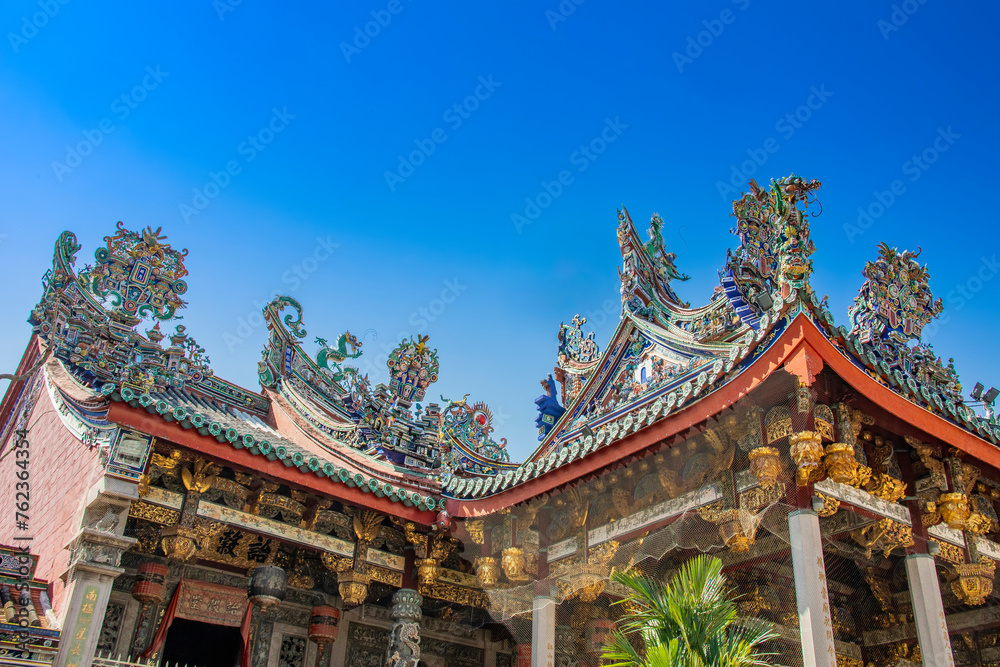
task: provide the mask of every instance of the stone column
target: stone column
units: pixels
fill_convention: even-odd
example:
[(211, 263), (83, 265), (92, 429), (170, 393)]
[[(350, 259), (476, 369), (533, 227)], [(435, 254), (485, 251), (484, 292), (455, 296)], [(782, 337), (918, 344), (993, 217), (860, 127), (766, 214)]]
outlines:
[(533, 600), (532, 629), (532, 654), (531, 667), (554, 667), (555, 655), (556, 607), (555, 601), (551, 595), (536, 594)]
[(422, 596), (412, 589), (400, 589), (392, 596), (391, 616), (395, 622), (390, 633), (386, 657), (386, 667), (416, 667), (419, 661), (420, 653), (419, 621), (421, 617)]
[(92, 662), (114, 580), (125, 571), (119, 565), (122, 553), (136, 543), (136, 539), (123, 537), (130, 502), (138, 498), (136, 484), (105, 476), (87, 494), (81, 530), (66, 547), (71, 552), (70, 563), (65, 576), (69, 591), (59, 650), (53, 664), (68, 667), (89, 667)]
[(904, 558), (918, 640), (923, 658), (923, 666), (954, 666), (954, 662), (941, 595), (934, 557), (927, 554), (913, 554)]
[(789, 514), (790, 539), (803, 661), (804, 667), (836, 667), (836, 654), (822, 548), (821, 535), (818, 515), (810, 510), (796, 510)]

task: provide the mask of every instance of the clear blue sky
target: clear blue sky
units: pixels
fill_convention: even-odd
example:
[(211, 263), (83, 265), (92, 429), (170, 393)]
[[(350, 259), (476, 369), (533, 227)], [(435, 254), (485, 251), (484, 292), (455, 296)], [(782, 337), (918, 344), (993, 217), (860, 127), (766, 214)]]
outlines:
[[(890, 2), (780, 3), (749, 0), (688, 3), (581, 2), (531, 2), (448, 4), (412, 0), (286, 4), (202, 0), (158, 6), (9, 0), (0, 11), (0, 269), (6, 289), (1, 292), (0, 368), (13, 368), (29, 336), (28, 317), (59, 231), (73, 229), (83, 244), (82, 264), (119, 219), (133, 228), (162, 226), (173, 245), (190, 248), (187, 329), (208, 350), (217, 374), (254, 388), (264, 328), (241, 325), (275, 289), (303, 302), (308, 333), (333, 339), (346, 329), (364, 338), (374, 380), (385, 379), (383, 349), (402, 333), (429, 334), (441, 357), (441, 380), (428, 394), (488, 401), (516, 460), (535, 448), (533, 400), (554, 363), (557, 326), (578, 312), (591, 315), (603, 346), (618, 315), (616, 207), (624, 203), (643, 228), (652, 211), (664, 215), (666, 238), (693, 279), (676, 290), (695, 304), (707, 300), (732, 237), (729, 181), (797, 174), (822, 180), (823, 215), (813, 221), (815, 285), (842, 324), (878, 242), (922, 249), (949, 318), (931, 338), (939, 355), (954, 356), (964, 384), (1000, 382), (993, 341), (1000, 280), (976, 275), (997, 250), (996, 206), (998, 5), (937, 1)], [(895, 201), (856, 231), (859, 206), (879, 213), (877, 196), (898, 180)], [(515, 225), (512, 214), (526, 215), (526, 197), (547, 205), (530, 224)], [(912, 162), (927, 149), (934, 164)], [(547, 202), (542, 182), (559, 195)]]

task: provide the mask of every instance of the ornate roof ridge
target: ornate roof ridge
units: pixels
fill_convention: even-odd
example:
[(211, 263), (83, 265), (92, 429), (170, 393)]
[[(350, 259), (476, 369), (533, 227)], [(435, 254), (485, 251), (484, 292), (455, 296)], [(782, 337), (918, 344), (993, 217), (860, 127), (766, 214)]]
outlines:
[[(74, 273), (73, 264), (80, 247), (71, 231), (59, 235), (41, 299), (28, 320), (70, 378), (101, 401), (103, 396), (139, 398), (171, 390), (267, 419), (279, 397), (320, 436), (311, 437), (325, 450), (336, 444), (352, 447), (351, 457), (372, 461), (372, 475), (383, 466), (392, 478), (439, 479), (448, 496), (472, 498), (499, 492), (527, 468), (548, 470), (582, 451), (602, 433), (633, 431), (714, 392), (737, 377), (777, 339), (797, 315), (803, 312), (829, 341), (857, 367), (904, 398), (993, 443), (1000, 443), (1000, 430), (991, 409), (983, 418), (964, 400), (954, 363), (945, 363), (921, 337), (921, 332), (943, 309), (930, 293), (928, 268), (917, 263), (919, 252), (899, 251), (884, 243), (862, 272), (865, 280), (849, 312), (851, 330), (836, 326), (825, 302), (810, 287), (812, 245), (807, 210), (821, 184), (792, 175), (762, 188), (751, 180), (750, 191), (732, 203), (739, 246), (728, 252), (716, 290), (706, 304), (693, 308), (678, 299), (670, 280), (685, 280), (662, 242), (662, 218), (653, 214), (648, 242), (642, 242), (625, 207), (618, 211), (618, 236), (623, 258), (621, 316), (608, 345), (602, 352), (580, 316), (560, 325), (558, 363), (539, 400), (540, 445), (523, 465), (510, 464), (504, 440), (493, 440), (492, 414), (486, 404), (441, 398), (444, 404), (420, 404), (439, 371), (437, 354), (422, 336), (402, 341), (389, 357), (390, 383), (374, 386), (348, 361), (361, 355), (362, 341), (347, 331), (332, 344), (319, 337), (315, 359), (303, 349), (302, 306), (294, 299), (279, 296), (263, 310), (270, 336), (258, 369), (265, 393), (257, 394), (213, 375), (205, 352), (180, 325), (168, 336), (160, 332), (160, 322), (176, 319), (186, 287), (185, 251), (172, 250), (158, 230), (130, 233), (122, 224), (95, 254), (96, 264)], [(141, 314), (157, 320), (144, 337), (135, 330)], [(356, 433), (357, 443), (341, 442), (346, 432)]]
[[(583, 369), (559, 362), (555, 370), (566, 398), (566, 408), (553, 404), (548, 413), (559, 417), (540, 429), (540, 444), (527, 460), (534, 461), (559, 445), (558, 439), (580, 416), (580, 401), (599, 401), (586, 407), (588, 414), (614, 408), (622, 399), (618, 392), (609, 399), (606, 386), (601, 397), (592, 396), (593, 382), (606, 383), (609, 372), (635, 371), (636, 377), (620, 376), (635, 391), (644, 392), (693, 366), (745, 355), (745, 341), (758, 340), (807, 292), (812, 263), (807, 259), (814, 251), (806, 211), (822, 184), (794, 175), (772, 181), (767, 190), (750, 181), (750, 192), (733, 202), (733, 215), (739, 220), (732, 232), (741, 240), (736, 252), (728, 251), (719, 286), (706, 304), (694, 308), (680, 300), (670, 287), (670, 281), (690, 278), (676, 270), (674, 254), (666, 251), (662, 236), (663, 219), (657, 214), (652, 215), (649, 242), (642, 244), (626, 207), (619, 208), (617, 234), (624, 262), (619, 274), (622, 284), (622, 316), (603, 355)], [(641, 360), (631, 359), (630, 367), (608, 369), (612, 359), (619, 360), (626, 335), (633, 338), (627, 343), (645, 355)], [(566, 324), (560, 325), (560, 360), (564, 356), (562, 340), (568, 334)], [(572, 332), (574, 340), (582, 339), (582, 331)], [(636, 337), (647, 339), (643, 345)]]
[[(264, 418), (273, 417), (271, 399), (214, 376), (206, 352), (179, 323), (171, 334), (161, 331), (161, 323), (175, 320), (186, 304), (181, 297), (187, 290), (186, 250), (172, 249), (160, 229), (132, 232), (119, 222), (116, 230), (95, 253), (95, 261), (77, 272), (73, 267), (81, 246), (72, 232), (62, 232), (55, 245), (52, 268), (43, 279), (43, 295), (29, 317), (35, 332), (76, 381), (99, 397), (127, 390), (134, 396), (158, 395), (170, 389), (180, 389), (192, 398), (200, 396)], [(361, 355), (362, 342), (347, 331), (332, 343), (317, 337), (319, 351), (314, 358), (303, 349), (300, 340), (306, 336), (300, 303), (290, 297), (278, 296), (263, 309), (270, 337), (257, 371), (262, 384), (287, 398), (298, 414), (335, 441), (344, 430), (356, 434), (355, 449), (383, 461), (388, 474), (431, 478), (448, 477), (451, 473), (481, 475), (509, 465), (505, 442), (492, 439), (492, 415), (484, 403), (469, 407), (464, 401), (420, 406), (428, 387), (436, 380), (439, 366), (437, 351), (427, 346), (427, 336), (402, 341), (389, 356), (390, 384), (371, 387), (366, 376), (345, 362)], [(137, 329), (145, 317), (155, 321), (142, 335)]]

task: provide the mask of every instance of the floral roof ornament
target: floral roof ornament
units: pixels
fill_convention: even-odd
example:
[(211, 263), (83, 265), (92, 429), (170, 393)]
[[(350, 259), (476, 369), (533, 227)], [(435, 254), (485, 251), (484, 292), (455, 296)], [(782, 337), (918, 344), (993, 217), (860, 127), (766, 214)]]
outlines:
[(562, 385), (563, 395), (567, 404), (575, 399), (586, 380), (600, 359), (600, 349), (594, 338), (596, 334), (592, 331), (585, 334), (582, 329), (588, 318), (576, 314), (570, 324), (561, 323), (558, 335), (559, 345), (557, 355), (556, 378)]
[[(466, 395), (461, 401), (450, 401), (441, 397), (446, 403), (439, 416), (439, 439), (449, 438), (459, 443), (463, 448), (491, 461), (509, 462), (510, 458), (506, 448), (507, 441), (504, 437), (498, 442), (491, 437), (494, 430), (492, 412), (485, 402), (479, 401), (469, 406)], [(463, 461), (463, 467), (467, 468), (470, 462)], [(471, 472), (482, 472), (475, 470)]]
[(597, 360), (599, 356), (599, 348), (594, 338), (596, 334), (592, 331), (584, 335), (582, 326), (587, 322), (587, 318), (576, 314), (569, 325), (561, 323), (558, 335), (559, 343), (558, 356), (560, 363), (575, 364), (589, 364)]
[(935, 354), (931, 345), (921, 341), (921, 333), (943, 310), (942, 300), (933, 298), (929, 285), (930, 272), (916, 261), (922, 251), (900, 251), (880, 242), (877, 260), (868, 262), (862, 272), (866, 279), (849, 311), (852, 327), (850, 334), (853, 342), (869, 361), (873, 361), (904, 390), (925, 385), (934, 389), (945, 400), (962, 403), (961, 384), (952, 362), (946, 363)]
[(879, 257), (873, 262), (868, 262), (862, 272), (866, 279), (849, 311), (855, 336), (863, 343), (885, 340), (897, 344), (920, 339), (922, 329), (943, 311), (942, 299), (934, 300), (929, 287), (929, 273), (926, 266), (921, 266), (916, 260), (921, 251), (899, 251), (882, 242), (879, 246)]
[(128, 320), (150, 317), (160, 320), (174, 319), (175, 312), (187, 304), (179, 297), (188, 290), (183, 277), (189, 274), (183, 262), (188, 250), (177, 251), (164, 242), (167, 237), (160, 233), (162, 228), (154, 230), (150, 227), (139, 233), (125, 229), (124, 224), (119, 220), (116, 235), (103, 237), (106, 245), (95, 252), (96, 264), (81, 271), (79, 278), (81, 285), (88, 284), (94, 295), (111, 304), (114, 313)]
[(778, 298), (785, 299), (806, 287), (812, 266), (808, 258), (815, 250), (809, 236), (809, 226), (805, 210), (815, 199), (815, 192), (822, 186), (818, 180), (807, 181), (795, 174), (772, 181), (769, 189), (763, 189), (752, 179), (749, 184), (752, 191), (733, 203), (733, 215), (739, 221), (733, 231), (740, 239), (740, 245), (735, 252), (730, 252), (720, 275), (724, 292), (741, 319), (754, 330), (758, 329), (761, 317)]
[(436, 350), (429, 349), (426, 345), (429, 336), (418, 336), (402, 341), (390, 355), (387, 362), (390, 374), (390, 387), (395, 394), (405, 401), (423, 401), (427, 387), (438, 379), (439, 362)]
[[(188, 289), (183, 277), (189, 273), (182, 263), (188, 252), (173, 250), (159, 230), (129, 231), (118, 221), (116, 235), (104, 237), (105, 245), (95, 252), (96, 263), (75, 274), (75, 256), (81, 247), (71, 232), (63, 232), (56, 242), (52, 268), (43, 279), (44, 293), (28, 319), (35, 332), (83, 383), (102, 392), (117, 385), (141, 393), (208, 381), (212, 376), (205, 350), (179, 326), (169, 337), (170, 346), (165, 351), (160, 344), (166, 336), (160, 331), (159, 322), (175, 319), (177, 311), (187, 304), (179, 297)], [(146, 316), (158, 322), (142, 336), (135, 328)], [(209, 391), (230, 389), (229, 384), (216, 382)]]

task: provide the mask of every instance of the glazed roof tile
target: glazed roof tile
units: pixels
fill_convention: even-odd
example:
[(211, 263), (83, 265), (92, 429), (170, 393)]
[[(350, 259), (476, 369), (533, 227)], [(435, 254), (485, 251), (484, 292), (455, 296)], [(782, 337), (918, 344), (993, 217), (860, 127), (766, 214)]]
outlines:
[(407, 505), (432, 510), (444, 504), (429, 493), (434, 491), (428, 487), (416, 488), (414, 484), (406, 484), (409, 488), (403, 488), (397, 479), (385, 479), (354, 467), (348, 468), (340, 458), (332, 454), (325, 455), (313, 453), (301, 447), (255, 416), (214, 400), (205, 398), (183, 390), (170, 389), (154, 394), (136, 395), (128, 386), (112, 394), (112, 400), (124, 401), (133, 407), (144, 408), (148, 413), (158, 414), (166, 421), (176, 421), (185, 429), (196, 429), (201, 435), (213, 437), (219, 442), (228, 442), (236, 449), (246, 449), (250, 454), (262, 456), (270, 462), (279, 461), (287, 467), (294, 467), (303, 473), (329, 478), (333, 483), (343, 483)]

